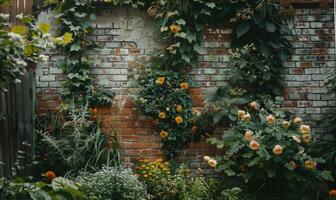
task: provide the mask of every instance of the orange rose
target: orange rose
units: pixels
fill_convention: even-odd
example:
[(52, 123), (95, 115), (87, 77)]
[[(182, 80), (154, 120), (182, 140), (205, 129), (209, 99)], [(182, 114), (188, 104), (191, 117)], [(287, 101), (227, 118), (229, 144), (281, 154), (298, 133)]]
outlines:
[(55, 179), (56, 178), (56, 174), (52, 171), (47, 171), (45, 174), (45, 176), (51, 180)]
[(304, 143), (309, 143), (311, 140), (311, 135), (309, 134), (304, 134), (303, 136), (302, 134), (302, 139)]
[(161, 85), (163, 85), (165, 81), (165, 77), (160, 77), (156, 79), (156, 84)]
[(256, 101), (251, 102), (249, 105), (251, 106), (249, 107), (255, 110), (257, 110), (259, 105), (258, 105)]
[(291, 123), (288, 121), (283, 121), (282, 126), (284, 127), (282, 128), (288, 129), (290, 127)]
[(336, 189), (333, 189), (329, 191), (329, 195), (335, 197), (336, 197)]
[(177, 24), (172, 24), (170, 27), (171, 32), (176, 33), (180, 32), (181, 29), (180, 26), (176, 25)]
[(274, 154), (278, 155), (282, 154), (283, 150), (283, 148), (279, 145), (275, 145), (272, 151), (273, 151)]
[(242, 118), (242, 120), (246, 121), (250, 121), (251, 119), (251, 115), (248, 113), (246, 113)]
[(176, 111), (179, 113), (182, 112), (183, 108), (181, 105), (177, 105), (176, 107)]
[(183, 81), (180, 85), (181, 90), (182, 89), (187, 90), (189, 89), (189, 87), (188, 83), (184, 82)]
[(213, 159), (210, 159), (208, 162), (209, 165), (214, 168), (217, 166), (217, 161)]
[(296, 143), (301, 143), (301, 141), (297, 136), (293, 135), (292, 138)]
[(273, 117), (274, 116), (270, 114), (270, 116), (269, 114), (266, 118), (266, 120), (269, 124), (274, 125), (276, 121), (277, 120)]
[(294, 120), (294, 124), (299, 125), (302, 123), (302, 119), (303, 118), (298, 117), (294, 118), (293, 122)]
[(251, 141), (250, 142), (250, 148), (255, 151), (257, 151), (259, 149), (260, 145), (257, 141), (253, 140)]
[(159, 118), (164, 119), (166, 118), (166, 113), (164, 112), (160, 112), (159, 114)]
[(290, 167), (294, 170), (297, 166), (295, 162), (294, 161), (290, 161), (289, 164)]
[(311, 160), (307, 160), (306, 162), (305, 160), (305, 165), (306, 169), (311, 170), (312, 170), (316, 167), (316, 163), (315, 162)]
[(309, 126), (307, 125), (301, 125), (300, 127), (300, 131), (303, 135), (306, 134), (310, 134), (311, 130)]
[(160, 135), (161, 138), (166, 138), (168, 136), (168, 132), (167, 132), (163, 130), (161, 130)]
[(243, 118), (243, 117), (246, 113), (246, 112), (242, 110), (238, 110), (237, 114), (239, 118)]
[(175, 118), (175, 122), (178, 124), (184, 123), (183, 122), (183, 118), (179, 116)]
[(244, 135), (245, 140), (250, 141), (252, 141), (254, 139), (253, 134), (253, 132), (249, 130), (245, 132), (245, 137)]

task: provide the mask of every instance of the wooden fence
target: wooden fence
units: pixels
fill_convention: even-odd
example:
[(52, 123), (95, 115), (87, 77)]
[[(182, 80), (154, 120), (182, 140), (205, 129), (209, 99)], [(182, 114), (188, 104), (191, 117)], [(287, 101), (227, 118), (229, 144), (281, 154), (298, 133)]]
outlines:
[[(0, 160), (3, 164), (0, 165), (0, 176), (10, 176), (14, 170), (12, 170), (17, 164), (17, 159), (22, 160), (21, 156), (22, 152), (31, 153), (31, 146), (27, 145), (23, 145), (23, 143), (32, 145), (33, 139), (35, 104), (35, 87), (34, 74), (33, 70), (29, 70), (26, 74), (21, 77), (21, 83), (11, 84), (7, 87), (8, 92), (0, 92), (0, 113), (4, 113), (4, 118), (0, 118)], [(6, 3), (0, 7), (0, 13), (10, 14), (10, 22), (13, 24), (17, 24), (16, 15), (22, 13), (26, 15), (32, 14), (32, 10), (33, 0), (13, 0)]]

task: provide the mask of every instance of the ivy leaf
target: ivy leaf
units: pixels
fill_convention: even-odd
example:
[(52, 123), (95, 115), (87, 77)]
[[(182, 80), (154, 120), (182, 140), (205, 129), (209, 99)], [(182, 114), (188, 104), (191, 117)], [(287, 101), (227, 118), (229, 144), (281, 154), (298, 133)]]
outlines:
[(204, 50), (203, 46), (200, 45), (200, 44), (196, 44), (194, 45), (194, 49), (197, 53), (201, 54)]
[(79, 51), (81, 49), (80, 45), (76, 44), (72, 44), (74, 45), (71, 45), (71, 47), (70, 51)]
[(274, 23), (268, 22), (267, 21), (265, 27), (268, 32), (272, 33), (276, 31), (276, 27)]
[(213, 9), (214, 7), (215, 9), (216, 5), (214, 2), (209, 2), (211, 3), (206, 3), (206, 6)]
[(188, 55), (184, 54), (182, 55), (182, 59), (188, 63), (190, 63), (190, 57)]
[(334, 181), (334, 179), (330, 171), (324, 170), (321, 174), (321, 176), (324, 180), (329, 181)]
[(239, 22), (237, 26), (236, 27), (235, 31), (238, 38), (245, 34), (245, 33), (249, 31), (250, 27), (250, 24), (248, 22), (242, 21), (244, 22)]

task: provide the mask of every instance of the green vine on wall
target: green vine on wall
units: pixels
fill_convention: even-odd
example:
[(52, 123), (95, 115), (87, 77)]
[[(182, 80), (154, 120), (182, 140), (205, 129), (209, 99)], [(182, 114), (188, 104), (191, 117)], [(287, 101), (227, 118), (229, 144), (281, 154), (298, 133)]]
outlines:
[[(144, 8), (157, 24), (159, 28), (163, 39), (167, 45), (164, 49), (156, 54), (145, 71), (138, 80), (140, 91), (136, 101), (141, 111), (155, 119), (158, 131), (163, 139), (165, 152), (168, 158), (173, 158), (195, 136), (193, 132), (199, 129), (197, 122), (193, 123), (195, 117), (192, 113), (192, 105), (190, 95), (187, 88), (182, 89), (180, 84), (184, 83), (190, 86), (190, 82), (185, 80), (189, 71), (197, 66), (199, 53), (203, 52), (203, 33), (206, 26), (230, 25), (233, 29), (233, 47), (241, 48), (246, 45), (253, 45), (253, 52), (255, 63), (251, 67), (258, 67), (260, 72), (267, 69), (267, 79), (261, 81), (258, 92), (275, 96), (281, 94), (282, 84), (280, 73), (285, 69), (281, 61), (288, 59), (290, 44), (286, 35), (290, 32), (284, 23), (284, 18), (280, 16), (281, 8), (279, 2), (262, 0), (240, 1), (225, 0), (219, 1), (190, 0), (186, 1), (164, 0), (147, 1), (143, 0), (111, 0), (104, 2), (116, 6), (130, 6)], [(95, 19), (95, 5), (86, 0), (63, 1), (51, 2), (56, 4), (57, 16), (61, 26), (61, 34), (69, 33), (71, 37), (71, 43), (61, 48), (66, 55), (66, 61), (62, 68), (67, 77), (63, 90), (63, 96), (69, 99), (89, 100), (99, 105), (106, 105), (112, 102), (97, 88), (94, 77), (90, 74), (91, 64), (85, 56), (85, 51), (96, 48), (95, 44), (85, 36), (93, 30), (89, 21)], [(233, 77), (230, 87), (243, 87), (250, 83), (241, 78)], [(254, 92), (245, 90), (244, 96), (250, 97), (254, 96)], [(182, 106), (183, 113), (177, 112), (177, 106)], [(243, 64), (237, 61), (233, 66), (240, 66)], [(246, 57), (244, 62), (248, 62), (250, 58)], [(263, 92), (262, 87), (268, 88)]]

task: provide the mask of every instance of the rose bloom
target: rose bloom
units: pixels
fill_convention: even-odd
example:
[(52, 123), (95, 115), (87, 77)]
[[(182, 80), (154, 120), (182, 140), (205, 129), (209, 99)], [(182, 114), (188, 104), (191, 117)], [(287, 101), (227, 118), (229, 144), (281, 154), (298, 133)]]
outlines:
[(250, 148), (255, 151), (257, 151), (259, 149), (260, 145), (257, 141), (253, 140), (251, 141), (250, 142)]
[(171, 32), (176, 33), (177, 33), (181, 30), (180, 26), (176, 25), (177, 24), (172, 24), (170, 27)]
[(167, 132), (163, 130), (161, 130), (160, 135), (161, 138), (166, 138), (168, 136), (168, 132)]
[(282, 126), (284, 127), (282, 128), (288, 129), (290, 127), (291, 123), (288, 121), (283, 121)]
[(244, 121), (250, 121), (251, 119), (251, 115), (248, 113), (244, 115), (243, 118)]
[(209, 156), (205, 156), (203, 157), (204, 161), (208, 161), (207, 162), (211, 159)]
[(302, 118), (298, 117), (295, 117), (293, 121), (294, 121), (294, 124), (299, 125), (302, 123)]
[(272, 151), (273, 151), (274, 154), (278, 155), (282, 154), (283, 150), (283, 148), (279, 145), (275, 145)]
[(294, 170), (297, 166), (295, 162), (294, 161), (290, 161), (289, 164), (293, 169)]
[(165, 77), (160, 77), (156, 79), (156, 84), (161, 85), (163, 85), (165, 81)]
[(310, 142), (312, 137), (311, 136), (310, 134), (304, 134), (303, 136), (302, 134), (302, 139), (304, 143), (309, 143)]
[(292, 138), (296, 143), (301, 143), (301, 141), (297, 136), (293, 135)]
[(266, 118), (266, 120), (269, 124), (274, 125), (276, 121), (277, 120), (273, 117), (274, 116), (270, 114), (270, 116), (269, 114)]
[(245, 132), (245, 137), (244, 135), (245, 140), (249, 141), (249, 142), (253, 140), (254, 139), (253, 134), (253, 132), (249, 130)]
[(185, 90), (189, 89), (189, 87), (188, 83), (184, 82), (180, 84), (180, 88)]
[(329, 195), (335, 197), (336, 197), (336, 189), (333, 189), (329, 191)]
[(181, 111), (182, 113), (183, 107), (181, 105), (177, 105), (176, 107), (176, 111), (180, 113)]
[(197, 126), (193, 126), (191, 130), (192, 130), (193, 133), (197, 132), (198, 128)]
[(166, 118), (166, 116), (165, 112), (160, 112), (159, 114), (159, 118), (164, 119)]
[(246, 112), (242, 110), (238, 110), (238, 113), (237, 114), (239, 118), (243, 118), (243, 117), (246, 113)]
[(210, 159), (208, 162), (208, 163), (211, 167), (215, 168), (217, 164), (217, 161), (213, 159)]
[(305, 160), (305, 165), (306, 169), (311, 170), (315, 168), (316, 167), (316, 163), (315, 162), (311, 160), (307, 160), (306, 162)]
[(178, 124), (184, 123), (183, 122), (183, 118), (179, 116), (175, 118), (175, 122)]
[(251, 109), (257, 110), (258, 109), (258, 105), (256, 101), (254, 101), (249, 104), (250, 108), (253, 108)]
[(47, 171), (45, 174), (45, 176), (51, 180), (55, 179), (56, 178), (56, 174), (52, 171)]
[(309, 126), (307, 125), (301, 125), (300, 128), (300, 132), (303, 134), (310, 134), (311, 130)]

